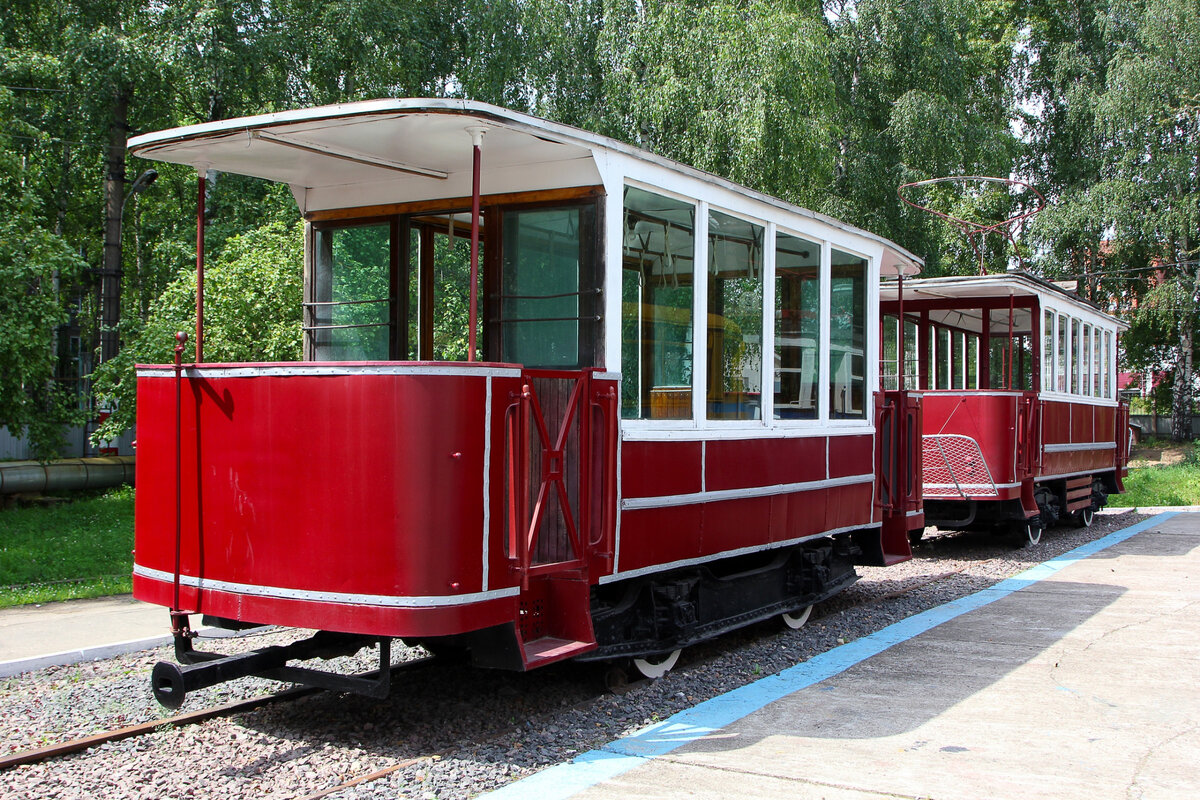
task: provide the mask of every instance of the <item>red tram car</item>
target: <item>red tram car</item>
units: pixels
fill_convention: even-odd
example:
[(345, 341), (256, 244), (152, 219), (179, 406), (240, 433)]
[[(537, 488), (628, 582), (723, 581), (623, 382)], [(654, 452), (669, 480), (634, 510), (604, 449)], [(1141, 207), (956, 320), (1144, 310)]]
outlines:
[(1123, 323), (1064, 287), (1018, 271), (1005, 274), (886, 282), (881, 291), (885, 356), (881, 363), (885, 384), (921, 391), (924, 507), (928, 524), (943, 528), (1013, 530), (1028, 544), (1037, 544), (1044, 529), (1066, 519), (1087, 526), (1110, 493), (1121, 492), (1129, 454), (1128, 407), (1119, 401), (1116, 389), (1116, 346)]
[[(799, 626), (811, 605), (854, 581), (854, 563), (885, 564), (911, 557), (908, 532), (923, 526), (914, 432), (920, 410), (904, 391), (879, 392), (879, 277), (918, 271), (920, 260), (880, 237), (605, 137), (478, 102), (404, 99), (372, 101), (224, 121), (137, 136), (129, 147), (139, 157), (194, 166), (200, 183), (198, 268), (202, 279), (204, 179), (211, 169), (288, 183), (306, 222), (302, 363), (204, 363), (201, 286), (194, 362), (177, 350), (177, 365), (139, 366), (135, 596), (171, 608), (180, 662), (158, 664), (152, 680), (159, 701), (177, 707), (187, 691), (248, 673), (382, 695), (388, 676), (347, 678), (288, 663), (378, 645), (384, 667), (392, 638), (468, 653), (477, 664), (522, 670), (566, 659), (632, 658), (648, 676), (664, 673), (683, 646), (776, 614)], [(294, 645), (227, 657), (191, 649), (190, 614), (230, 627), (267, 623), (319, 631)]]

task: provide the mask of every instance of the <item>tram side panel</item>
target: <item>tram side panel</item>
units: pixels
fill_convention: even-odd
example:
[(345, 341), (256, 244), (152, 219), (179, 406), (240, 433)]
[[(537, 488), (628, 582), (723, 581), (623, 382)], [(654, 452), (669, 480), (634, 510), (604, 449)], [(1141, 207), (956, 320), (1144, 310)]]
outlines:
[(1059, 400), (1045, 399), (1041, 401), (1042, 411), (1042, 465), (1036, 477), (1040, 479), (1086, 474), (1103, 475), (1110, 474), (1115, 481), (1124, 467), (1121, 444), (1117, 428), (1120, 408)]
[[(483, 532), (485, 484), (493, 504), (503, 500), (503, 481), (485, 481), (485, 472), (503, 476), (503, 430), (492, 425), (490, 449), (486, 444), (488, 378), (457, 375), (291, 375), (263, 373), (248, 377), (218, 377), (222, 371), (199, 369), (183, 380), (180, 393), (179, 540), (180, 606), (186, 610), (237, 620), (359, 633), (404, 636), (445, 635), (512, 619), (511, 601), (494, 590), (513, 584), (502, 548), (503, 514), (491, 513), (487, 543)], [(139, 446), (134, 589), (138, 599), (173, 607), (176, 551), (176, 384), (171, 370), (144, 369), (139, 380)], [(492, 417), (503, 417), (505, 396), (520, 389), (518, 379), (491, 379)], [(481, 548), (489, 559), (486, 574)]]
[(923, 437), (924, 495), (927, 501), (988, 500), (1003, 500), (1020, 498), (1020, 481), (1028, 476), (1018, 459), (1020, 430), (1019, 407), (1022, 395), (1018, 393), (968, 393), (960, 394), (930, 392), (923, 394)]
[(622, 452), (622, 505), (619, 573), (635, 572), (685, 560), (712, 560), (740, 551), (763, 550), (774, 545), (872, 525), (878, 518), (878, 509), (872, 501), (873, 435), (692, 441), (625, 441)]

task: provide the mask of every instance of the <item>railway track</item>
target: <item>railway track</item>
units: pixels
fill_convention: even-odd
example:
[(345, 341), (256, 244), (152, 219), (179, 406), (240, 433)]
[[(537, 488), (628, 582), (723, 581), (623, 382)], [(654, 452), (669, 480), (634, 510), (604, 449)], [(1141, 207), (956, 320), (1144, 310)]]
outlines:
[[(318, 687), (298, 686), (267, 694), (114, 729), (0, 757), (0, 772), (16, 767), (50, 760), (109, 743), (151, 734), (167, 727), (179, 727), (201, 723), (216, 718), (227, 717), (272, 705), (288, 702), (326, 691)], [(398, 673), (432, 666), (438, 660), (433, 655), (425, 658), (394, 665), (391, 669), (393, 677)]]
[[(532, 747), (535, 740), (557, 760), (602, 744), (645, 719), (662, 718), (723, 691), (807, 658), (896, 619), (1000, 579), (1054, 552), (1015, 551), (986, 537), (956, 535), (921, 547), (923, 557), (907, 572), (866, 570), (861, 583), (825, 603), (803, 631), (788, 631), (761, 624), (686, 650), (680, 665), (662, 681), (631, 680), (615, 697), (600, 690), (601, 671), (577, 665), (517, 676), (444, 665), (441, 673), (403, 684), (408, 689), (381, 708), (333, 697), (301, 712), (287, 710), (286, 702), (320, 690), (291, 690), (157, 720), (0, 757), (0, 771), (42, 763), (37, 769), (60, 770), (51, 763), (69, 754), (92, 750), (89, 761), (69, 767), (69, 774), (106, 769), (113, 757), (95, 748), (102, 744), (231, 716), (274, 705), (285, 709), (250, 723), (254, 731), (278, 730), (286, 752), (290, 735), (321, 741), (337, 740), (339, 727), (374, 720), (372, 733), (336, 746), (363, 745), (371, 752), (364, 769), (343, 769), (293, 784), (285, 794), (301, 800), (319, 800), (358, 786), (368, 796), (394, 793), (397, 788), (471, 764), (486, 772), (488, 764), (522, 765), (492, 782), (493, 786), (551, 762), (512, 759), (514, 741)], [(400, 670), (430, 665), (432, 658), (395, 665)], [(202, 730), (187, 740), (218, 741)], [(557, 736), (541, 732), (549, 726), (563, 729)], [(343, 721), (335, 718), (343, 706), (351, 709)], [(482, 699), (490, 694), (501, 696), (500, 702)], [(388, 784), (373, 791), (366, 786), (382, 782)], [(577, 718), (587, 722), (573, 730)]]
[(296, 699), (322, 690), (310, 687), (298, 687), (271, 694), (233, 702), (214, 707), (132, 725), (5, 756), (0, 756), (0, 772), (19, 766), (49, 760), (108, 743), (150, 734), (166, 726), (181, 726), (199, 723), (210, 719), (253, 710), (272, 704)]
[[(47, 761), (109, 743), (151, 734), (164, 728), (198, 724), (215, 718), (232, 716), (326, 691), (315, 687), (295, 687), (277, 692), (131, 725), (0, 757), (0, 772), (19, 766)], [(457, 748), (448, 748), (439, 752), (406, 759), (384, 768), (364, 774), (306, 796), (299, 800), (319, 800), (342, 790), (383, 778), (399, 770), (446, 756)], [(904, 588), (875, 597), (867, 597), (834, 613), (840, 613), (849, 608), (891, 600), (962, 572), (964, 567), (924, 579)], [(649, 682), (647, 678), (633, 678), (630, 671), (621, 666), (613, 666), (620, 675), (607, 674), (605, 678), (606, 688), (616, 694), (625, 694)], [(392, 667), (393, 676), (402, 671), (431, 666), (439, 659), (432, 657), (403, 663)], [(701, 668), (715, 660), (727, 648), (722, 647), (715, 652), (689, 659), (687, 667), (691, 669)], [(489, 737), (495, 738), (512, 733), (511, 728)], [(590, 703), (590, 699), (574, 705), (578, 707)]]

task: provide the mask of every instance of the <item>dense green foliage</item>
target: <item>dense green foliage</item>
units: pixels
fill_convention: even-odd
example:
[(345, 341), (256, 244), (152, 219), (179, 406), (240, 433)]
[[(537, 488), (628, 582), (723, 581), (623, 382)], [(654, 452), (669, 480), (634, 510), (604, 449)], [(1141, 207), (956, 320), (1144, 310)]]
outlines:
[(0, 88), (0, 343), (0, 419), (19, 431), (24, 430), (39, 451), (53, 450), (61, 425), (78, 417), (73, 397), (53, 381), (58, 351), (57, 327), (69, 318), (59, 287), (75, 281), (82, 265), (63, 238), (39, 225), (35, 207), (37, 198), (25, 180), (25, 170), (12, 144), (13, 130), (32, 139), (42, 136), (39, 131), (12, 118), (12, 92)]
[(71, 501), (48, 506), (9, 507), (0, 511), (0, 608), (16, 605), (128, 593), (131, 589), (134, 494), (132, 487), (125, 486)]
[[(205, 327), (205, 359), (219, 362), (261, 362), (298, 360), (301, 356), (301, 315), (303, 242), (301, 225), (275, 222), (229, 240), (205, 270), (205, 316), (220, 322)], [(178, 331), (194, 335), (196, 275), (190, 270), (179, 273), (163, 291), (144, 322), (133, 317), (126, 324), (137, 327), (126, 335), (127, 343), (117, 357), (99, 366), (95, 382), (103, 404), (116, 410), (96, 434), (103, 439), (133, 425), (136, 406), (134, 365), (171, 362)], [(194, 350), (190, 341), (184, 351), (184, 361), (192, 361)]]
[[(927, 275), (978, 270), (974, 250), (956, 228), (898, 202), (900, 183), (947, 175), (1021, 176), (1046, 193), (1052, 207), (1021, 233), (1026, 262), (1052, 277), (1085, 274), (1083, 290), (1103, 305), (1139, 303), (1129, 349), (1131, 367), (1174, 371), (1176, 412), (1187, 412), (1197, 317), (1197, 99), (1200, 95), (1199, 0), (1028, 0), (674, 0), (430, 0), (420, 3), (350, 0), (325, 2), (70, 0), (51, 5), (12, 0), (0, 23), (0, 128), (7, 132), (0, 170), (6, 188), (0, 237), (0, 332), (12, 346), (0, 366), (0, 423), (52, 433), (69, 405), (47, 387), (56, 321), (74, 320), (84, 341), (95, 341), (98, 309), (93, 272), (103, 264), (106, 175), (130, 180), (150, 164), (121, 162), (119, 146), (127, 134), (260, 112), (385, 96), (462, 96), (525, 110), (625, 140), (886, 235), (928, 260)], [(298, 353), (298, 333), (297, 272), (298, 214), (287, 192), (237, 175), (213, 175), (207, 199), (209, 255), (240, 288), (224, 299), (243, 316), (208, 314), (211, 358), (281, 358)], [(195, 176), (187, 169), (155, 164), (162, 176), (152, 188), (127, 200), (110, 180), (109, 214), (123, 198), (121, 334), (126, 350), (97, 373), (99, 395), (119, 404), (115, 425), (132, 419), (131, 366), (137, 360), (166, 361), (174, 327), (190, 330), (188, 305), (194, 250)], [(994, 223), (1029, 207), (1026, 195), (947, 185), (919, 193), (920, 200), (948, 213)], [(463, 324), (455, 317), (438, 329), (439, 353), (465, 353)], [(1001, 270), (1014, 255), (1002, 236), (984, 239), (985, 265)], [(1150, 290), (1144, 269), (1155, 258), (1166, 264), (1162, 287)]]

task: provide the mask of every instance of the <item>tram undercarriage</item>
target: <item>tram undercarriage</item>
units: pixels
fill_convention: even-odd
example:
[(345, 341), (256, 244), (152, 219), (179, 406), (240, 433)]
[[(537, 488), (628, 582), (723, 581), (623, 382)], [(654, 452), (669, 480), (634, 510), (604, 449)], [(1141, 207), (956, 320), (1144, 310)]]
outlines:
[(1090, 526), (1093, 513), (1106, 506), (1108, 495), (1121, 491), (1113, 472), (1040, 482), (1034, 486), (1033, 493), (1038, 513), (1031, 518), (1019, 498), (1000, 500), (959, 499), (955, 500), (927, 499), (924, 505), (927, 525), (954, 530), (994, 530), (1005, 531), (1017, 526), (1033, 525), (1040, 529), (1047, 529), (1068, 521), (1078, 525)]

